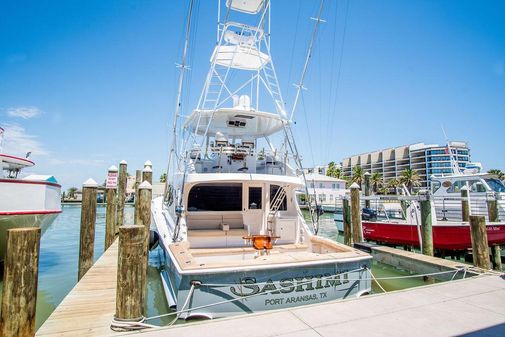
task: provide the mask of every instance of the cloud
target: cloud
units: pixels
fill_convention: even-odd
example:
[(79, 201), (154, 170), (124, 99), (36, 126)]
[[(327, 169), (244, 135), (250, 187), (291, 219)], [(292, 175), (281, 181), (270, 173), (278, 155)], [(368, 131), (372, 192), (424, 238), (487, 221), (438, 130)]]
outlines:
[(32, 135), (28, 134), (24, 128), (16, 124), (6, 124), (3, 126), (4, 130), (3, 152), (7, 154), (22, 155), (26, 154), (28, 152), (32, 152), (33, 155), (48, 155), (49, 153), (37, 139), (37, 137)]
[(6, 113), (11, 117), (15, 117), (25, 119), (30, 119), (35, 117), (41, 114), (42, 112), (43, 111), (38, 108), (33, 106), (28, 106), (24, 107), (9, 108)]

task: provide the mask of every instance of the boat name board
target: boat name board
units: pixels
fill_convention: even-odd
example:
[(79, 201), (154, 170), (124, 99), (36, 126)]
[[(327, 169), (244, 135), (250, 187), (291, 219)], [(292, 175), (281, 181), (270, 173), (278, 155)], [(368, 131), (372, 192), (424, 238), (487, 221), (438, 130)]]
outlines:
[[(240, 279), (240, 285), (230, 287), (230, 290), (234, 295), (242, 297), (265, 293), (276, 294), (286, 294), (294, 292), (301, 292), (318, 290), (332, 287), (334, 288), (343, 284), (349, 283), (348, 277), (348, 273), (334, 275), (326, 274), (285, 278), (277, 282), (270, 279), (266, 282), (258, 285), (255, 277), (245, 277)], [(313, 293), (313, 294), (291, 298), (273, 299), (266, 300), (264, 304), (283, 304), (275, 302), (286, 300), (286, 303), (293, 302), (313, 300), (326, 297), (326, 293), (320, 293), (319, 297)]]

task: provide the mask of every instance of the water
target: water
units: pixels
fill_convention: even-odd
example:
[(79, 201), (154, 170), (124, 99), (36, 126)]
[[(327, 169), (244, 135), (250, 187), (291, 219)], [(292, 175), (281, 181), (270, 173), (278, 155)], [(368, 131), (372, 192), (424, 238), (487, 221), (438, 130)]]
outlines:
[[(73, 287), (77, 281), (78, 254), (79, 244), (80, 205), (64, 205), (62, 212), (46, 232), (41, 240), (38, 293), (37, 300), (37, 315), (36, 324), (37, 328), (44, 322)], [(147, 307), (147, 317), (166, 313), (170, 311), (165, 300), (159, 275), (158, 265), (160, 249), (150, 252), (148, 272)], [(96, 261), (103, 254), (104, 243), (105, 219), (105, 206), (98, 206), (97, 215), (94, 257)], [(320, 235), (340, 242), (344, 239), (338, 232), (333, 220), (333, 214), (324, 214), (321, 218)], [(388, 291), (424, 285), (421, 277), (409, 279), (381, 281), (381, 285)], [(372, 271), (376, 277), (398, 276), (413, 275), (411, 272), (394, 268), (374, 261)], [(133, 207), (126, 205), (125, 210), (125, 223), (133, 223)], [(149, 321), (149, 323), (163, 325), (171, 321), (171, 316), (161, 319)], [(374, 283), (373, 292), (382, 292)], [(0, 290), (2, 285), (0, 281)]]

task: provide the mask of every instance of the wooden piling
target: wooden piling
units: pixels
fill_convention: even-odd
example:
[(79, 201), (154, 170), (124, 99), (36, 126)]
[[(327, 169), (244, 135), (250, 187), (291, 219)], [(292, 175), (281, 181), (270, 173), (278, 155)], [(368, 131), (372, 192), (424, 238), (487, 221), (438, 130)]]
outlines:
[(119, 227), (124, 224), (124, 212), (126, 192), (127, 176), (127, 163), (124, 159), (120, 162), (119, 169), (118, 185), (117, 192), (117, 209), (116, 228), (115, 232), (118, 233)]
[(146, 180), (139, 185), (138, 214), (138, 219), (135, 219), (135, 224), (143, 226), (145, 229), (145, 245), (144, 250), (146, 254), (144, 261), (145, 265), (144, 271), (146, 272), (143, 276), (142, 285), (143, 292), (143, 296), (142, 303), (146, 304), (147, 275), (147, 270), (149, 255), (149, 242), (150, 236), (151, 214), (152, 187)]
[(473, 264), (478, 267), (485, 269), (491, 269), (489, 255), (487, 235), (486, 228), (486, 222), (484, 216), (471, 216), (470, 215), (471, 236), (472, 246)]
[(138, 198), (139, 196), (138, 191), (138, 187), (142, 181), (142, 170), (136, 170), (135, 182), (134, 186), (135, 190), (134, 207), (134, 215), (135, 223), (138, 216)]
[(492, 261), (493, 269), (498, 271), (502, 271), (501, 252), (501, 248), (499, 245), (495, 245), (491, 247), (492, 255)]
[(41, 232), (40, 228), (15, 228), (7, 230), (7, 248), (4, 263), (3, 287), (0, 320), (0, 336), (34, 336), (35, 334), (37, 289), (38, 285), (38, 270)]
[[(364, 175), (364, 179), (365, 189), (364, 187), (365, 196), (368, 197), (371, 195), (370, 180), (370, 176), (371, 176), (370, 172), (366, 172)], [(365, 206), (366, 208), (370, 208), (370, 200), (365, 200)]]
[(146, 181), (150, 183), (152, 186), (152, 168), (149, 166), (145, 166), (142, 172), (142, 181)]
[(467, 222), (469, 221), (470, 211), (470, 207), (468, 198), (469, 192), (467, 187), (465, 186), (463, 186), (461, 190), (461, 194), (462, 212), (462, 220), (463, 222)]
[(115, 319), (125, 321), (140, 321), (143, 317), (143, 275), (145, 275), (145, 270), (146, 264), (144, 263), (145, 257), (145, 227), (140, 225), (132, 225), (128, 226), (119, 226), (119, 243), (118, 264), (116, 297), (116, 306)]
[(97, 184), (93, 179), (89, 179), (83, 183), (80, 231), (79, 259), (78, 272), (78, 279), (79, 281), (93, 264), (94, 242), (96, 217), (97, 195)]
[[(111, 184), (107, 183), (106, 186), (106, 201), (107, 199), (106, 208), (106, 217), (105, 236), (105, 240), (104, 251), (107, 250), (114, 241), (116, 234), (116, 225), (117, 199), (117, 179), (115, 184), (113, 184), (114, 180), (113, 177), (111, 180)], [(111, 166), (108, 170), (108, 177), (116, 176), (117, 178), (118, 171), (117, 167)]]
[(433, 245), (432, 222), (433, 224), (432, 203), (429, 191), (419, 191), (422, 198), (420, 202), (421, 220), (421, 225), (422, 229), (421, 233), (422, 241), (422, 253), (425, 255), (434, 256)]
[(351, 209), (349, 203), (349, 199), (343, 199), (343, 220), (344, 240), (344, 244), (350, 246), (352, 246), (353, 242), (352, 237), (351, 214)]
[(496, 194), (493, 192), (487, 194), (487, 206), (489, 222), (498, 222), (499, 220), (498, 203), (496, 198), (497, 198)]
[[(498, 222), (499, 220), (498, 204), (495, 193), (492, 192), (487, 194), (487, 205), (489, 222)], [(500, 271), (502, 270), (501, 253), (501, 248), (498, 244), (491, 247), (491, 252), (493, 269)]]
[(350, 186), (351, 194), (351, 213), (352, 231), (353, 243), (358, 243), (363, 241), (362, 225), (361, 220), (360, 194), (359, 184), (354, 183)]

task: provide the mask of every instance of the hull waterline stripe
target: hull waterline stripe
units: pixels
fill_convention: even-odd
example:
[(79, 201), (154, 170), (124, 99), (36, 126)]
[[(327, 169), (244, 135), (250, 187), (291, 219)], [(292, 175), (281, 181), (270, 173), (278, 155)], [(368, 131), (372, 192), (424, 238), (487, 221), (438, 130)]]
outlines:
[(12, 179), (0, 179), (0, 183), (7, 183), (22, 184), (26, 184), (45, 185), (52, 186), (56, 187), (61, 188), (61, 185), (56, 183), (43, 181), (32, 181), (28, 180)]

